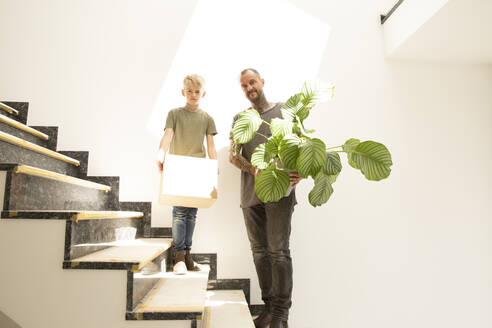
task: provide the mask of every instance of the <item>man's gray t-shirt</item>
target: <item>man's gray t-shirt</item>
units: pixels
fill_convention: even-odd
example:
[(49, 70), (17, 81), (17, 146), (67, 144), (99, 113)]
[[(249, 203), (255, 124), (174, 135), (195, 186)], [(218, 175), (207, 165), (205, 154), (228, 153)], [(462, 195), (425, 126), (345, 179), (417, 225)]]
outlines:
[(195, 157), (206, 157), (206, 153), (204, 145), (204, 136), (217, 134), (215, 124), (213, 119), (209, 114), (202, 110), (190, 111), (182, 107), (171, 110), (167, 116), (165, 128), (173, 128), (174, 134), (170, 146), (169, 151), (171, 154)]
[[(255, 180), (254, 176), (247, 172), (241, 171), (241, 207), (243, 208), (250, 207), (262, 204), (262, 202), (257, 196), (254, 187)], [(250, 142), (242, 144), (242, 148), (241, 155), (251, 163), (251, 156), (258, 145), (266, 142), (266, 139), (257, 133)], [(282, 118), (281, 109), (283, 103), (277, 103), (273, 108), (260, 114), (261, 118), (268, 123), (274, 118)], [(269, 126), (263, 122), (257, 132), (270, 138), (271, 134)], [(238, 113), (234, 118), (233, 123), (238, 119), (239, 115)]]

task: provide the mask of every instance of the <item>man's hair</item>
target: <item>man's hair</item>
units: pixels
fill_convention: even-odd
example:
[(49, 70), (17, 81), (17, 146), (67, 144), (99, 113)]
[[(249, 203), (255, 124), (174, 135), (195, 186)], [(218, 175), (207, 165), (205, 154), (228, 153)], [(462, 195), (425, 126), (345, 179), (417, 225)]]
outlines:
[(197, 74), (192, 74), (188, 75), (184, 78), (183, 83), (185, 85), (189, 83), (190, 83), (194, 86), (201, 88), (203, 88), (205, 84), (205, 82), (204, 78)]
[(247, 68), (243, 70), (242, 69), (240, 76), (244, 75), (247, 71), (250, 71), (256, 74), (259, 79), (261, 79), (260, 73), (255, 69), (251, 68)]

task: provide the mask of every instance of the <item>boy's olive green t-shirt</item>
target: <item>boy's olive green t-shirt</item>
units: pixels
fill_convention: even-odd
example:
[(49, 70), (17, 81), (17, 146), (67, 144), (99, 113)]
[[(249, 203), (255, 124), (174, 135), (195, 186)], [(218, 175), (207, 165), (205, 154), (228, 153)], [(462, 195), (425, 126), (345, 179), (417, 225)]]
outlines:
[(169, 151), (171, 154), (196, 157), (206, 157), (206, 153), (204, 145), (204, 138), (208, 135), (213, 135), (217, 134), (216, 128), (213, 118), (203, 110), (199, 109), (193, 112), (181, 107), (170, 111), (167, 116), (165, 128), (172, 128), (174, 132)]

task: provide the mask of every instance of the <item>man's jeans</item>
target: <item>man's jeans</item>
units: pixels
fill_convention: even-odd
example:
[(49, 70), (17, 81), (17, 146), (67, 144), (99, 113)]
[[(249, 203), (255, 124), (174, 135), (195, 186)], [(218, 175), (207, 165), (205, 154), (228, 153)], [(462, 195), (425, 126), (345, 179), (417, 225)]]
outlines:
[(173, 222), (172, 227), (173, 245), (175, 251), (179, 251), (190, 250), (192, 245), (192, 238), (195, 226), (196, 216), (197, 212), (197, 208), (193, 208), (176, 206), (173, 209)]
[(291, 219), (296, 201), (294, 191), (287, 197), (285, 197), (278, 202), (261, 204), (256, 206), (242, 209), (250, 242), (263, 300), (266, 307), (270, 309), (273, 316), (287, 321), (291, 305), (292, 287), (293, 283), (292, 272), (292, 262), (290, 254), (289, 243), (291, 228)]

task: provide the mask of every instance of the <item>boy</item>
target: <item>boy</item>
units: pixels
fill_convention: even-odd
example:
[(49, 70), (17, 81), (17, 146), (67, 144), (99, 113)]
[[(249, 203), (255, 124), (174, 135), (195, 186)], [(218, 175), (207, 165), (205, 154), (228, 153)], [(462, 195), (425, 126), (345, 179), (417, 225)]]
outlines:
[[(159, 171), (162, 172), (165, 161), (165, 156), (168, 150), (171, 154), (198, 157), (206, 157), (203, 141), (206, 137), (207, 147), (207, 152), (210, 159), (217, 159), (213, 136), (217, 133), (213, 118), (208, 114), (199, 108), (200, 99), (205, 96), (204, 85), (204, 80), (200, 75), (193, 74), (185, 77), (183, 84), (182, 94), (186, 99), (186, 105), (172, 110), (168, 113), (164, 133), (160, 143), (157, 163)], [(190, 253), (195, 222), (197, 212), (197, 208), (192, 208), (177, 206), (173, 206), (173, 222), (172, 226), (173, 244), (175, 254), (173, 270), (175, 274), (184, 274), (189, 270), (197, 271), (199, 268), (193, 261)]]

